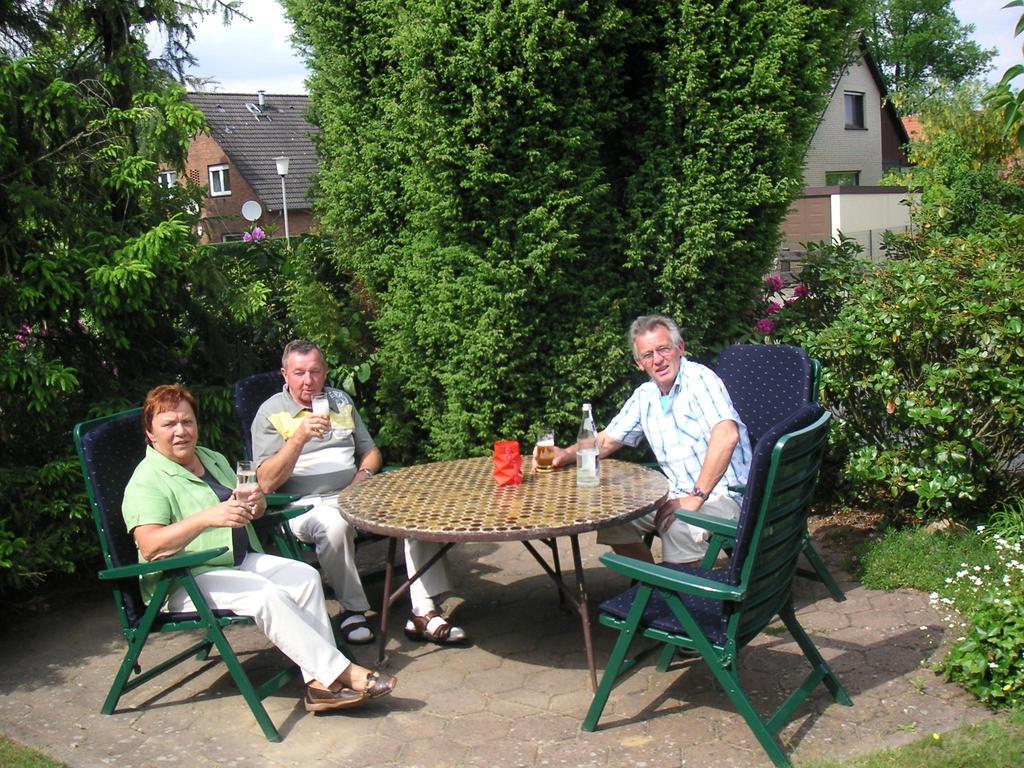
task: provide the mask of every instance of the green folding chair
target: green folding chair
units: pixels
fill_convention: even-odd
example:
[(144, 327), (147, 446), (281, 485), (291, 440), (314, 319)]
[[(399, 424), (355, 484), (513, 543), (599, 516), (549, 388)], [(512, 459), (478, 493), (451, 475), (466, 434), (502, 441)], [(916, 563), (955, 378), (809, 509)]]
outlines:
[[(252, 618), (209, 607), (190, 570), (225, 552), (225, 547), (184, 554), (140, 564), (135, 543), (124, 522), (121, 511), (124, 488), (146, 452), (139, 408), (76, 424), (74, 438), (106, 567), (97, 575), (112, 587), (127, 650), (101, 709), (102, 714), (113, 714), (122, 695), (189, 659), (207, 660), (211, 649), (215, 647), (267, 739), (278, 743), (282, 739), (261, 701), (297, 677), (298, 671), (292, 664), (258, 687), (253, 685), (223, 633), (228, 626), (253, 624)], [(143, 671), (139, 659), (149, 637), (153, 634), (181, 631), (202, 632), (202, 640)], [(196, 608), (196, 612), (171, 612), (161, 609), (170, 589), (180, 585), (187, 591)], [(155, 593), (148, 605), (143, 601), (139, 586), (139, 576), (160, 573)], [(276, 514), (291, 515), (303, 513), (304, 508), (288, 508)], [(347, 647), (341, 646), (343, 652), (350, 656)]]
[[(613, 554), (602, 555), (601, 561), (611, 569), (635, 581), (633, 588), (601, 604), (600, 624), (620, 632), (582, 727), (586, 732), (595, 730), (611, 691), (623, 675), (633, 668), (644, 654), (627, 659), (633, 641), (640, 636), (661, 644), (658, 671), (666, 671), (678, 648), (699, 654), (775, 765), (790, 765), (776, 735), (821, 682), (839, 704), (852, 705), (850, 698), (796, 618), (791, 595), (798, 559), (803, 546), (807, 512), (812, 498), (826, 440), (830, 415), (814, 402), (803, 407), (766, 432), (756, 446), (728, 567), (722, 571), (668, 564), (655, 565)], [(762, 633), (779, 616), (813, 669), (773, 715), (763, 719), (742, 687), (738, 667), (739, 651)]]

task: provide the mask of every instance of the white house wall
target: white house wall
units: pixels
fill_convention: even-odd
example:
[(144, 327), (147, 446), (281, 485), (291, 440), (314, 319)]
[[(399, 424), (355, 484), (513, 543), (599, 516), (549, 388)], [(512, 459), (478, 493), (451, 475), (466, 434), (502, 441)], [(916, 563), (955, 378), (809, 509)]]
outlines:
[[(862, 57), (846, 71), (839, 83), (808, 149), (805, 160), (804, 187), (821, 187), (826, 185), (825, 173), (835, 171), (858, 171), (860, 175), (859, 183), (863, 186), (876, 186), (882, 177), (881, 132), (881, 94)], [(846, 91), (864, 93), (864, 130), (846, 129), (844, 95)]]
[(839, 233), (858, 241), (864, 249), (864, 256), (871, 259), (882, 258), (883, 252), (879, 249), (884, 231), (905, 232), (910, 228), (910, 209), (905, 202), (909, 199), (919, 201), (919, 195), (894, 190), (889, 192), (879, 191), (872, 194), (835, 194), (831, 196), (831, 222), (833, 239), (838, 239)]

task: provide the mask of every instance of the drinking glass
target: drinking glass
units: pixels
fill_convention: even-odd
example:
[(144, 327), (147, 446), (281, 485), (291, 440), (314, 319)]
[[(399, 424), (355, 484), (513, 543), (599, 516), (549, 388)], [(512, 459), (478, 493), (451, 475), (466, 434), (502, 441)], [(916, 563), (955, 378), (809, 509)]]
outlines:
[(535, 460), (538, 473), (550, 473), (553, 469), (552, 463), (555, 455), (555, 440), (553, 431), (546, 428), (541, 428), (538, 433), (535, 450)]
[(256, 471), (251, 461), (239, 461), (236, 466), (236, 478), (235, 497), (244, 504), (248, 505), (250, 497), (257, 487), (256, 478)]
[[(312, 413), (316, 416), (321, 416), (330, 419), (330, 405), (326, 394), (322, 393), (313, 396), (312, 401)], [(330, 425), (324, 435), (321, 436), (320, 439), (329, 439), (331, 435)]]

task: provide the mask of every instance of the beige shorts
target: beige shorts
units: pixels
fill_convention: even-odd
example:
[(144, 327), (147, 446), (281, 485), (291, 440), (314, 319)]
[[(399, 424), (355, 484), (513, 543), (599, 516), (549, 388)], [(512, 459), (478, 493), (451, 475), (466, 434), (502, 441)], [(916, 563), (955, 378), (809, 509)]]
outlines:
[[(655, 526), (655, 512), (651, 512), (628, 523), (598, 530), (596, 542), (610, 546), (642, 543), (645, 535), (652, 532), (662, 537), (662, 561), (673, 563), (686, 563), (700, 560), (706, 552), (709, 535), (708, 531), (676, 519), (664, 533), (659, 533)], [(738, 518), (740, 506), (728, 496), (723, 495), (710, 499), (702, 505), (699, 512), (712, 516), (734, 520)]]

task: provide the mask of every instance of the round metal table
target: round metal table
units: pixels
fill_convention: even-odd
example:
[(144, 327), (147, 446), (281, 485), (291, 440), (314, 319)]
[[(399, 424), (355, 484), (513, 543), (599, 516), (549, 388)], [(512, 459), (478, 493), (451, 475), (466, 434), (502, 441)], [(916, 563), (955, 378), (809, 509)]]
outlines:
[[(524, 458), (523, 484), (498, 488), (493, 479), (491, 458), (473, 458), (417, 465), (377, 475), (370, 481), (357, 484), (338, 495), (339, 512), (356, 528), (389, 537), (378, 653), (378, 661), (383, 661), (391, 606), (408, 590), (409, 583), (434, 564), (454, 543), (472, 541), (521, 541), (580, 615), (592, 686), (596, 689), (597, 681), (591, 637), (589, 611), (578, 540), (580, 534), (628, 521), (655, 509), (667, 498), (668, 480), (658, 472), (633, 463), (603, 459), (601, 484), (594, 488), (577, 488), (574, 469), (560, 469), (547, 474), (529, 475), (530, 458)], [(399, 588), (391, 590), (397, 538), (412, 538), (446, 543), (440, 552)], [(570, 537), (576, 584), (575, 593), (563, 582), (555, 539), (560, 536)], [(552, 552), (552, 565), (532, 546), (534, 541), (543, 541)]]

